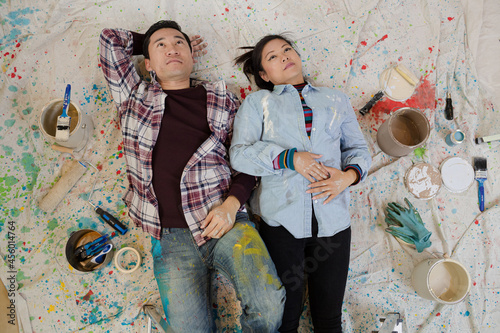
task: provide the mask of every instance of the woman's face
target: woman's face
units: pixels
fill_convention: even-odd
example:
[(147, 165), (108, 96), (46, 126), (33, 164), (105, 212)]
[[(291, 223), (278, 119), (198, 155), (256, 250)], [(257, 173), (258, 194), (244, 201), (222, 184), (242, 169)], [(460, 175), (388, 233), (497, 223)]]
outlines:
[(303, 83), (304, 81), (302, 73), (302, 65), (300, 57), (296, 51), (285, 41), (281, 39), (273, 39), (264, 46), (261, 57), (262, 57), (261, 63), (263, 71), (258, 72), (264, 81), (273, 83), (274, 85), (289, 84), (295, 85)]

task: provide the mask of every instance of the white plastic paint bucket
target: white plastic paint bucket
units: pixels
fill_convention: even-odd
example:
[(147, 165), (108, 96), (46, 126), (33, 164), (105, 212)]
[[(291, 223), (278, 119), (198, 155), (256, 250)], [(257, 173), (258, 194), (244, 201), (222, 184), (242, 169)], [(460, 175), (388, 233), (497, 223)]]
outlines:
[(470, 275), (462, 264), (452, 259), (446, 258), (444, 259), (428, 259), (421, 262), (415, 267), (412, 276), (412, 284), (418, 295), (423, 298), (436, 301), (443, 304), (456, 304), (462, 301), (469, 293), (471, 284)]
[(78, 150), (85, 146), (94, 128), (92, 120), (90, 117), (82, 113), (78, 105), (76, 105), (71, 102), (68, 108), (68, 115), (71, 117), (69, 141), (57, 141), (55, 136), (56, 134), (57, 119), (62, 113), (63, 99), (55, 99), (52, 100), (44, 106), (39, 120), (42, 133), (46, 139), (50, 143), (56, 142), (60, 145), (68, 148), (72, 148)]
[(377, 133), (377, 144), (383, 152), (391, 156), (398, 157), (407, 155), (416, 148), (424, 145), (430, 134), (430, 125), (428, 120), (424, 114), (418, 109), (408, 107), (404, 107), (396, 110), (391, 114), (390, 118), (381, 125)]

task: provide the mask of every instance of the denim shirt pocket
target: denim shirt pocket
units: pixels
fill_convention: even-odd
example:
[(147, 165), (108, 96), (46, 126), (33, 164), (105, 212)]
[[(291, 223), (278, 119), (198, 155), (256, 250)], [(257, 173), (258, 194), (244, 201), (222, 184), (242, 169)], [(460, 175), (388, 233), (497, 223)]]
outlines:
[(341, 119), (340, 115), (337, 110), (333, 107), (327, 107), (324, 113), (324, 118), (321, 123), (324, 125), (324, 131), (335, 141), (340, 139), (341, 135), (341, 129), (340, 127), (341, 123)]

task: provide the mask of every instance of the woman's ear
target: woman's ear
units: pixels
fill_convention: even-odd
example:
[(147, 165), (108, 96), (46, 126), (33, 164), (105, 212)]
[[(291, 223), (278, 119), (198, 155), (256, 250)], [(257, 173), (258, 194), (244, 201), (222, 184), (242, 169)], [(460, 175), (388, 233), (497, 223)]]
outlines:
[(262, 79), (267, 82), (269, 82), (269, 79), (265, 71), (259, 71), (259, 74)]

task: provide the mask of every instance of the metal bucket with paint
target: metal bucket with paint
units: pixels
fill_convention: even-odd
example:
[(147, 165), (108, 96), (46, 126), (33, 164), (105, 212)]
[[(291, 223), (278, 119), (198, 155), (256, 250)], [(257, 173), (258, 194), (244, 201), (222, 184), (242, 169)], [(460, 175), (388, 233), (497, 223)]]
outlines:
[(430, 133), (430, 125), (428, 120), (425, 115), (418, 109), (407, 107), (403, 107), (393, 112), (388, 120), (381, 125), (377, 133), (377, 142), (381, 150), (390, 156), (399, 157), (407, 155), (415, 149), (424, 145), (428, 138)]
[(82, 272), (89, 272), (101, 269), (107, 265), (111, 261), (113, 257), (113, 251), (105, 254), (105, 258), (103, 262), (97, 266), (88, 264), (90, 259), (83, 261), (78, 260), (75, 255), (75, 251), (78, 247), (86, 244), (93, 241), (102, 236), (99, 232), (91, 229), (83, 229), (72, 233), (66, 245), (65, 252), (66, 258), (69, 264), (75, 269)]
[(456, 304), (463, 301), (469, 293), (471, 285), (470, 275), (464, 266), (459, 261), (447, 258), (442, 259), (428, 259), (421, 262), (415, 267), (412, 276), (412, 284), (418, 295), (423, 298), (436, 301), (443, 304)]
[(47, 103), (42, 110), (39, 121), (41, 130), (46, 140), (52, 143), (56, 142), (62, 146), (79, 150), (85, 146), (94, 128), (92, 118), (82, 113), (78, 105), (71, 102), (68, 108), (68, 115), (71, 117), (69, 141), (60, 141), (56, 140), (56, 133), (57, 119), (62, 113), (63, 99), (54, 99)]

